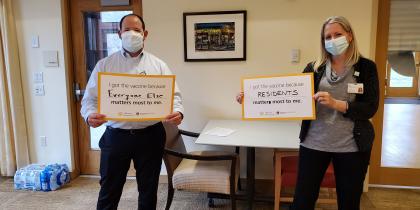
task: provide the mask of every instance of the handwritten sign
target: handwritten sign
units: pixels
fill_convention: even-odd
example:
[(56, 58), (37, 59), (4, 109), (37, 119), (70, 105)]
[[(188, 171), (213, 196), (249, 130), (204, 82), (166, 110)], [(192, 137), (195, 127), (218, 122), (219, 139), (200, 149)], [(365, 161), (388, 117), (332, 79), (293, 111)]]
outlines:
[(311, 119), (315, 119), (315, 104), (312, 97), (314, 93), (313, 74), (309, 73), (300, 74), (279, 76), (243, 78), (242, 83), (242, 89), (244, 93), (244, 99), (242, 109), (242, 118), (245, 120), (290, 120)]
[(137, 121), (160, 120), (172, 112), (173, 104), (173, 98), (175, 79), (175, 75), (144, 75), (122, 74), (99, 72), (98, 75), (98, 112), (102, 114), (106, 115), (106, 120), (123, 121)]

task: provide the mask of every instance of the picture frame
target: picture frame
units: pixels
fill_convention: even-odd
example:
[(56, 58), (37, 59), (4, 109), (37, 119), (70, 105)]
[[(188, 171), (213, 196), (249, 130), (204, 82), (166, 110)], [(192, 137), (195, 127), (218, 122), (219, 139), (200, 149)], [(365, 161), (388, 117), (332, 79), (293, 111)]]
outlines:
[(184, 43), (184, 61), (189, 62), (224, 61), (241, 61), (246, 60), (246, 18), (247, 14), (245, 10), (239, 10), (235, 11), (225, 11), (203, 12), (193, 12), (183, 13)]

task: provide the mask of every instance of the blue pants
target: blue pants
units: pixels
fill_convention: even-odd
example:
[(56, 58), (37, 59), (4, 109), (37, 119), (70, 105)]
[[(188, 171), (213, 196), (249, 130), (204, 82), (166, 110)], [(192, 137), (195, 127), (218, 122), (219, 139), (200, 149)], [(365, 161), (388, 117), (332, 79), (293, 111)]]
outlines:
[(299, 153), (298, 175), (294, 198), (291, 210), (313, 210), (319, 194), (320, 186), (327, 168), (332, 160), (336, 182), (337, 201), (339, 210), (360, 210), (360, 200), (363, 189), (363, 185), (370, 157), (370, 151), (366, 152), (359, 152), (337, 153), (319, 151), (302, 147), (301, 145)]
[(100, 167), (100, 173), (101, 177), (100, 182), (101, 187), (97, 205), (97, 210), (110, 209), (117, 209), (131, 161), (132, 159), (136, 170), (136, 177), (139, 195), (138, 198), (138, 210), (155, 210), (157, 202), (157, 192), (163, 153), (166, 136), (162, 123), (158, 123), (143, 129), (128, 130), (112, 128), (108, 127), (100, 140), (99, 145), (101, 150)]

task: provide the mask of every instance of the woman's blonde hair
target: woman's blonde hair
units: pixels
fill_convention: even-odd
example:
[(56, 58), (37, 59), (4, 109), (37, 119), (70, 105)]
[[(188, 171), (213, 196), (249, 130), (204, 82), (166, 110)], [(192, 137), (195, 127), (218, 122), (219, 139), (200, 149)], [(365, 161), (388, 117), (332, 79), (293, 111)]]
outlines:
[(321, 33), (321, 55), (315, 63), (314, 65), (314, 69), (316, 72), (319, 67), (327, 62), (327, 60), (331, 60), (332, 55), (326, 51), (325, 46), (325, 42), (324, 31), (327, 24), (337, 23), (340, 24), (343, 29), (352, 36), (352, 40), (349, 44), (347, 51), (348, 55), (349, 55), (345, 63), (346, 66), (352, 66), (357, 63), (361, 55), (358, 49), (356, 40), (355, 35), (349, 22), (347, 19), (341, 16), (332, 16), (327, 19), (322, 26)]

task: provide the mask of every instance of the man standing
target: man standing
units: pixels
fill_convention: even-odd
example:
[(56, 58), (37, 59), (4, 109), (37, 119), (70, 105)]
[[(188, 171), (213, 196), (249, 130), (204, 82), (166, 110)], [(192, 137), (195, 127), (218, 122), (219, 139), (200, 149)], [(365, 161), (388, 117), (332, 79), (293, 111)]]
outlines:
[[(144, 51), (144, 41), (148, 35), (143, 19), (139, 16), (134, 14), (130, 14), (123, 17), (120, 22), (120, 30), (118, 33), (122, 41), (122, 50), (112, 54), (97, 63), (88, 82), (85, 94), (82, 100), (82, 104), (81, 113), (88, 125), (95, 128), (105, 123), (107, 128), (99, 143), (101, 149), (100, 168), (100, 173), (101, 177), (100, 182), (101, 187), (97, 205), (97, 209), (117, 209), (131, 161), (133, 160), (136, 171), (136, 178), (139, 192), (138, 201), (138, 209), (143, 210), (152, 210), (156, 209), (158, 184), (166, 135), (162, 122), (156, 121), (133, 122), (109, 121), (104, 120), (105, 115), (97, 113), (97, 78), (98, 72), (106, 72), (153, 75), (170, 75), (172, 74), (168, 67), (163, 61), (151, 54)], [(174, 104), (174, 108), (172, 114), (167, 115), (164, 121), (175, 125), (179, 125), (183, 118), (183, 107), (181, 101), (181, 95), (175, 83)]]

